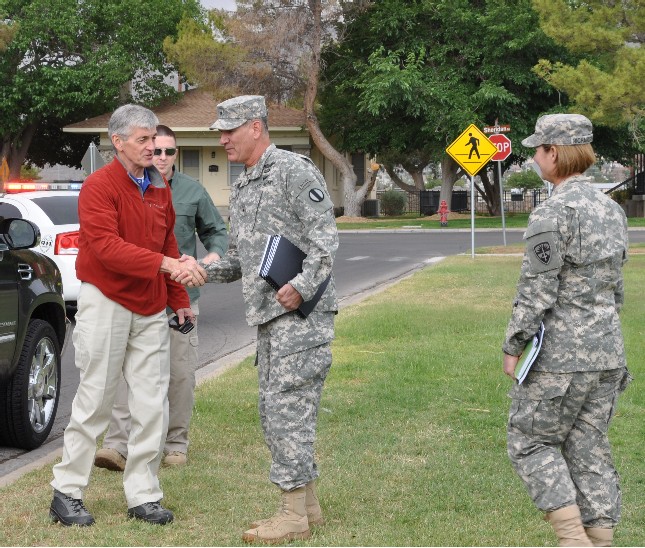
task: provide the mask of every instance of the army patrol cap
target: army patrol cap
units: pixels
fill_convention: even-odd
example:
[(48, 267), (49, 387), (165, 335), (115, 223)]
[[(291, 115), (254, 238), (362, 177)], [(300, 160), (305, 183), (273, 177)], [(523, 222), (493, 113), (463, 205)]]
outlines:
[(267, 116), (267, 110), (264, 97), (256, 95), (245, 95), (229, 99), (217, 105), (217, 113), (218, 119), (208, 128), (228, 131), (239, 127), (247, 121), (262, 118)]
[(552, 114), (543, 116), (537, 119), (534, 134), (526, 138), (522, 141), (522, 145), (531, 148), (546, 144), (553, 145), (579, 145), (591, 143), (593, 139), (592, 128), (592, 124), (590, 120), (584, 116), (579, 114)]

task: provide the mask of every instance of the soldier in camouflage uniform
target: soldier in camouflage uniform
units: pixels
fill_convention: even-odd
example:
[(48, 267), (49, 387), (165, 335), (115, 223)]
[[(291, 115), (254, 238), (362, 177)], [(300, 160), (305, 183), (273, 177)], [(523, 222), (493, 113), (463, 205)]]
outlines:
[[(270, 142), (265, 102), (263, 96), (240, 96), (218, 104), (218, 118), (211, 128), (221, 131), (220, 143), (225, 147), (230, 162), (245, 163), (245, 169), (232, 186), (230, 201), (230, 248), (220, 261), (203, 266), (208, 274), (208, 282), (231, 282), (241, 278), (248, 324), (258, 326), (257, 361), (259, 384), (259, 413), (266, 443), (272, 455), (270, 478), (282, 491), (282, 506), (273, 518), (254, 521), (242, 537), (249, 542), (273, 542), (310, 536), (310, 525), (322, 524), (323, 518), (314, 487), (318, 472), (314, 457), (314, 446), (318, 408), (325, 379), (332, 362), (330, 344), (334, 336), (334, 320), (337, 304), (333, 275), (314, 311), (304, 320), (294, 311), (303, 300), (309, 300), (332, 271), (338, 240), (332, 202), (321, 174), (309, 158), (277, 148)], [(258, 273), (268, 236), (275, 234), (284, 236), (306, 253), (303, 270), (277, 293)]]
[(515, 469), (524, 482), (536, 506), (545, 513), (554, 528), (561, 546), (610, 546), (620, 515), (621, 495), (607, 434), (609, 423), (615, 412), (618, 395), (631, 379), (627, 371), (623, 341), (618, 313), (623, 303), (622, 265), (627, 261), (627, 220), (620, 206), (590, 184), (582, 174), (595, 160), (592, 145), (592, 124), (586, 117), (574, 114), (557, 114), (539, 117), (534, 134), (521, 142), (524, 146), (537, 148), (534, 159), (544, 178), (555, 185), (552, 196), (532, 211), (525, 236), (526, 248), (515, 300), (504, 343), (504, 372), (513, 378), (518, 358), (543, 320), (545, 331), (540, 354), (522, 384), (515, 384), (508, 395), (512, 398), (507, 431), (508, 453)]

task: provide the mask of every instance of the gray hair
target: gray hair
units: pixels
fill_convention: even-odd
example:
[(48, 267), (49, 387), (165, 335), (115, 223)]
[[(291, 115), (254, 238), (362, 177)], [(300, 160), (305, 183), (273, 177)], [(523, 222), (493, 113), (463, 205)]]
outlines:
[(140, 128), (156, 130), (159, 121), (156, 115), (150, 110), (142, 106), (133, 104), (126, 104), (116, 109), (110, 118), (108, 125), (108, 137), (111, 139), (113, 135), (118, 135), (127, 139), (131, 135), (133, 128)]

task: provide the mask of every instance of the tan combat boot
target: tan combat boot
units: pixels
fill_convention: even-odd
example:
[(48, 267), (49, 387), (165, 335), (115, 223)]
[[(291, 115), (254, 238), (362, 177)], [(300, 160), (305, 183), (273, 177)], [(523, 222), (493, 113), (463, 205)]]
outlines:
[[(306, 499), (306, 509), (309, 526), (320, 526), (324, 525), (324, 520), (318, 498), (316, 493), (315, 480), (313, 480), (305, 485)], [(267, 522), (269, 518), (255, 520), (250, 524), (250, 528), (256, 528)]]
[(128, 460), (115, 449), (111, 448), (100, 448), (95, 455), (94, 465), (98, 467), (114, 471), (123, 472), (127, 461)]
[(187, 464), (187, 457), (186, 453), (181, 452), (177, 451), (173, 451), (166, 454), (162, 462), (164, 466), (168, 466), (175, 467), (182, 466)]
[(319, 526), (324, 525), (324, 520), (316, 491), (315, 480), (313, 480), (305, 485), (306, 499), (306, 508), (309, 526)]
[(242, 539), (246, 542), (257, 542), (269, 544), (275, 544), (291, 540), (309, 538), (311, 535), (307, 518), (306, 505), (306, 487), (301, 487), (291, 491), (283, 491), (281, 495), (282, 499), (281, 507), (275, 515), (259, 525), (244, 532)]
[(551, 524), (554, 529), (559, 540), (559, 546), (570, 547), (589, 547), (593, 546), (582, 524), (580, 511), (577, 505), (571, 505), (549, 513), (545, 517), (546, 520), (551, 522)]
[(614, 529), (610, 528), (586, 528), (586, 533), (588, 537), (591, 541), (594, 547), (611, 547), (612, 545)]

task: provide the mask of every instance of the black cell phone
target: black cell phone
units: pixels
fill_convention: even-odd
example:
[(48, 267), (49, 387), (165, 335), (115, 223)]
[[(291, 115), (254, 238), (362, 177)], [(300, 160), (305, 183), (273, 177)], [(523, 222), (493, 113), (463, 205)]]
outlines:
[(179, 320), (177, 314), (169, 320), (169, 327), (178, 331), (183, 334), (186, 334), (193, 330), (195, 326), (190, 320), (185, 319), (182, 325), (179, 324)]

